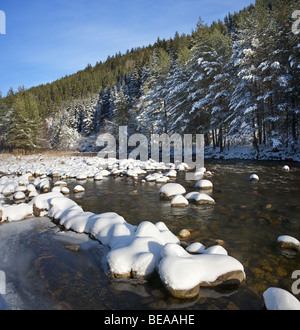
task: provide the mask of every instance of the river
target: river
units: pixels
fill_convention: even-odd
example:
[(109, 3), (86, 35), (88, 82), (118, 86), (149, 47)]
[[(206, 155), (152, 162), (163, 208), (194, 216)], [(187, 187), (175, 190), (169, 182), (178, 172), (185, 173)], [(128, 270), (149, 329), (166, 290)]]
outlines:
[[(191, 203), (187, 208), (170, 208), (170, 202), (159, 200), (159, 184), (136, 182), (129, 178), (120, 177), (116, 178), (109, 177), (99, 182), (88, 180), (80, 183), (87, 189), (83, 195), (70, 195), (84, 210), (96, 213), (115, 212), (124, 217), (127, 222), (136, 225), (143, 221), (159, 222), (163, 221), (173, 233), (178, 234), (181, 229), (189, 229), (192, 235), (185, 243), (200, 242), (208, 246), (220, 239), (230, 255), (240, 261), (244, 266), (247, 278), (239, 287), (225, 290), (201, 289), (198, 298), (182, 300), (170, 297), (157, 276), (148, 281), (111, 279), (107, 274), (105, 259), (107, 249), (84, 234), (80, 235), (72, 232), (64, 232), (47, 218), (33, 219), (0, 225), (0, 270), (6, 274), (6, 294), (0, 297), (0, 309), (48, 309), (131, 310), (169, 309), (182, 310), (259, 310), (263, 308), (263, 292), (270, 287), (279, 287), (291, 292), (293, 282), (292, 273), (300, 268), (300, 253), (278, 249), (276, 244), (277, 238), (282, 235), (290, 235), (300, 240), (300, 163), (289, 163), (291, 170), (288, 174), (280, 169), (287, 163), (260, 161), (228, 161), (212, 160), (206, 162), (205, 167), (215, 175), (208, 179), (213, 182), (214, 188), (210, 195), (216, 200), (216, 205), (196, 205)], [(183, 184), (188, 192), (194, 191), (195, 182), (186, 182), (184, 173), (179, 173), (176, 182)], [(249, 176), (254, 173), (261, 177), (259, 182), (249, 182)], [(74, 180), (67, 180), (70, 191), (78, 182)], [(73, 246), (80, 246), (79, 251), (74, 251)]]

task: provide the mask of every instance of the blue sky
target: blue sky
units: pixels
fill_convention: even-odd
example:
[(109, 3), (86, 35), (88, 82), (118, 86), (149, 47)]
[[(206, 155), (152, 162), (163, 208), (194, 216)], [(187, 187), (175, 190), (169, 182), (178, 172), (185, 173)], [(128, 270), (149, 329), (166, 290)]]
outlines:
[(154, 43), (158, 37), (168, 39), (174, 36), (175, 32), (189, 34), (194, 29), (200, 17), (208, 24), (217, 19), (223, 19), (230, 12), (238, 11), (256, 0), (110, 0), (26, 0), (0, 0), (0, 10), (4, 11), (6, 16), (6, 35), (0, 35), (0, 90), (4, 97), (11, 86), (17, 91), (18, 86), (23, 85), (27, 88), (56, 80), (85, 68), (88, 63), (94, 64), (98, 61), (105, 61), (109, 55), (113, 55), (118, 52), (125, 53), (127, 49), (149, 45)]

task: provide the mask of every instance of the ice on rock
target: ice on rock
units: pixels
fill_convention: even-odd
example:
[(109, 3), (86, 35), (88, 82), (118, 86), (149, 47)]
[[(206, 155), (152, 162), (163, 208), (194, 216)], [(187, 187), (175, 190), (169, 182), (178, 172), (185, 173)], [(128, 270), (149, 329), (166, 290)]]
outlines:
[(279, 288), (270, 287), (272, 288), (270, 288), (264, 292), (263, 296), (265, 304), (267, 310), (300, 310), (300, 302), (297, 298), (287, 291)]
[(166, 244), (162, 251), (162, 259), (159, 265), (159, 274), (162, 281), (168, 290), (174, 297), (181, 298), (190, 298), (195, 297), (199, 294), (200, 286), (216, 286), (225, 282), (240, 284), (245, 278), (244, 268), (241, 263), (235, 259), (227, 255), (211, 254), (191, 255), (180, 246), (173, 244)]

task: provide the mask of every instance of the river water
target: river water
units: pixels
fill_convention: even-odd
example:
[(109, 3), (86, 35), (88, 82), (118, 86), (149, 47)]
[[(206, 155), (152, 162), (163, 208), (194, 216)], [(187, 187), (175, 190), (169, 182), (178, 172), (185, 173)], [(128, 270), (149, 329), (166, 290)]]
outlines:
[[(97, 183), (92, 180), (80, 182), (86, 190), (83, 195), (71, 196), (84, 210), (96, 213), (115, 212), (124, 217), (127, 222), (136, 225), (143, 221), (159, 222), (163, 221), (173, 233), (178, 234), (181, 229), (189, 229), (192, 235), (185, 243), (201, 242), (207, 246), (214, 244), (215, 240), (222, 240), (225, 248), (231, 256), (240, 261), (244, 266), (247, 278), (240, 287), (226, 290), (201, 289), (198, 298), (182, 300), (170, 297), (157, 276), (148, 281), (111, 279), (107, 274), (105, 259), (107, 249), (84, 234), (80, 235), (72, 232), (64, 232), (47, 218), (25, 220), (21, 222), (0, 225), (0, 269), (6, 274), (6, 294), (0, 297), (0, 309), (49, 309), (144, 310), (157, 309), (194, 310), (229, 309), (253, 310), (263, 308), (263, 292), (270, 287), (279, 287), (291, 292), (293, 282), (292, 273), (300, 268), (300, 253), (278, 249), (276, 244), (277, 238), (282, 235), (290, 235), (300, 240), (300, 163), (290, 163), (291, 171), (287, 174), (280, 169), (287, 163), (275, 162), (235, 161), (206, 161), (206, 168), (215, 174), (210, 179), (215, 186), (211, 194), (217, 205), (190, 205), (183, 209), (171, 208), (170, 203), (159, 199), (160, 184), (135, 182), (131, 179), (122, 177), (115, 178), (109, 177)], [(194, 191), (195, 182), (186, 182), (184, 173), (180, 173), (176, 181), (184, 185), (188, 192)], [(249, 178), (255, 172), (260, 178), (260, 182), (250, 182)], [(79, 183), (75, 180), (67, 180), (70, 190)], [(81, 246), (78, 252), (67, 246)]]

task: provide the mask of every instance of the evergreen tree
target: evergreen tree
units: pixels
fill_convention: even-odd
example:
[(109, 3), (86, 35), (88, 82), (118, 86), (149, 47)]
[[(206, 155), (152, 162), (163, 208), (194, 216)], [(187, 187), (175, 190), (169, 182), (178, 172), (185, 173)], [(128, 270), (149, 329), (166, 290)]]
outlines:
[(18, 95), (13, 104), (10, 112), (9, 119), (9, 126), (7, 134), (7, 145), (11, 148), (23, 149), (30, 150), (36, 149), (39, 145), (39, 117), (38, 106), (32, 94), (25, 93), (23, 89), (20, 89)]

